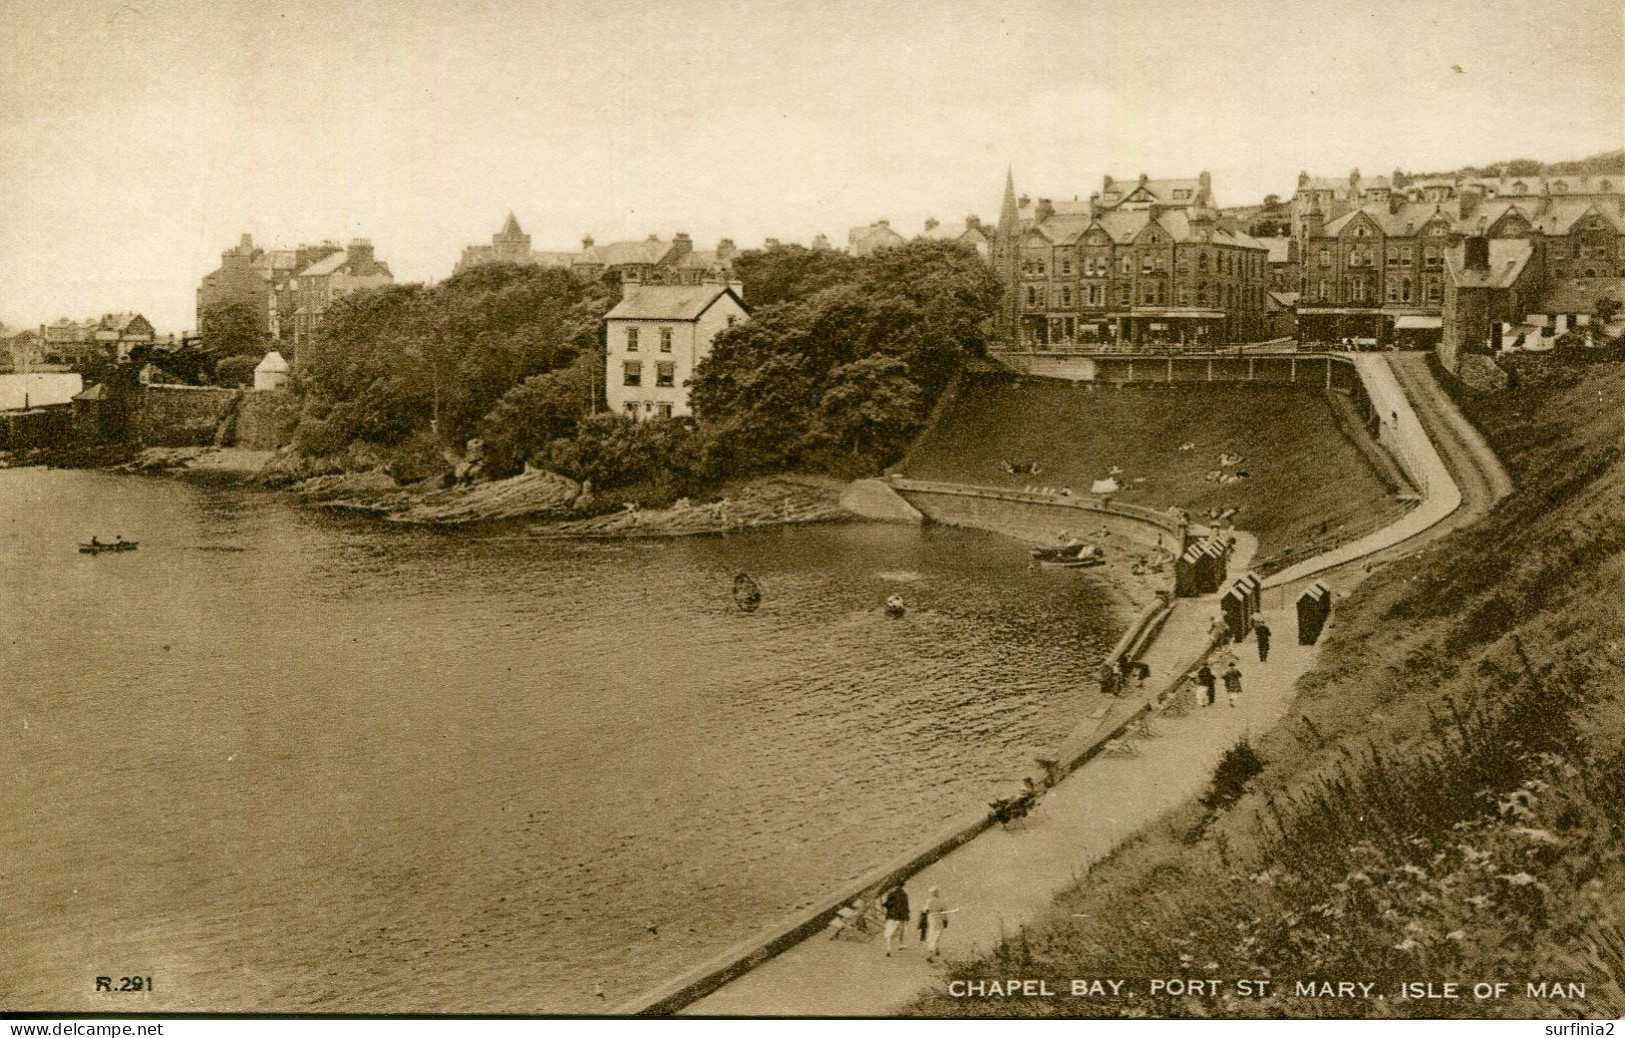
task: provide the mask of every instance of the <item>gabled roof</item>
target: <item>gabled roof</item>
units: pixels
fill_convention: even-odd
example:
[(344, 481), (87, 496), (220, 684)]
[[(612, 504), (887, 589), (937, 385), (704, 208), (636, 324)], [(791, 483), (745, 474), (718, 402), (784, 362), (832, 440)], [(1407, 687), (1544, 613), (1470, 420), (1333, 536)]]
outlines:
[(615, 242), (590, 246), (577, 255), (574, 264), (612, 267), (626, 265), (656, 265), (665, 257), (671, 245), (656, 238), (636, 242)]
[(1164, 205), (1189, 205), (1197, 202), (1201, 194), (1201, 180), (1196, 178), (1188, 179), (1145, 180), (1142, 184), (1138, 178), (1123, 178), (1107, 177), (1100, 196), (1100, 205), (1108, 207), (1117, 207), (1138, 196), (1143, 196), (1148, 201)]
[(725, 295), (730, 296), (743, 308), (743, 302), (730, 286), (718, 284), (696, 285), (638, 285), (628, 287), (622, 301), (606, 315), (605, 319), (695, 321), (719, 299)]
[(1465, 246), (1459, 244), (1446, 252), (1447, 270), (1452, 281), (1460, 287), (1509, 288), (1523, 271), (1533, 253), (1533, 245), (1526, 239), (1489, 239), (1487, 270), (1467, 270), (1463, 265)]
[(347, 257), (346, 252), (340, 251), (315, 262), (298, 272), (300, 276), (323, 276), (332, 274), (345, 264)]

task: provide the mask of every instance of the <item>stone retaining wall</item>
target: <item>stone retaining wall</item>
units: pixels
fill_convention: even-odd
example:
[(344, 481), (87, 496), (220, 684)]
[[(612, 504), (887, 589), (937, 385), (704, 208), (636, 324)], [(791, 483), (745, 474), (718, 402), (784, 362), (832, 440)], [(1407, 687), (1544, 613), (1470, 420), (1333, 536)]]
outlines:
[(143, 387), (137, 397), (131, 420), (131, 434), (143, 446), (204, 446), (213, 445), (222, 421), (231, 414), (243, 392), (234, 389), (152, 384)]

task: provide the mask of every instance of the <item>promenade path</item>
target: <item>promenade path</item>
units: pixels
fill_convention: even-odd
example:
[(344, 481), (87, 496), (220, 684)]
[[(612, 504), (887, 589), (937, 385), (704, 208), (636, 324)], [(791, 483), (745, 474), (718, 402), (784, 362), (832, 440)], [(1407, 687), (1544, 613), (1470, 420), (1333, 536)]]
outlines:
[[(1377, 354), (1354, 357), (1394, 420), (1405, 450), (1426, 475), (1426, 500), (1393, 525), (1272, 577), (1262, 617), (1277, 634), (1270, 660), (1261, 664), (1252, 641), (1234, 648), (1245, 691), (1233, 709), (1221, 689), (1217, 704), (1182, 717), (1156, 716), (1153, 736), (1129, 740), (1133, 755), (1101, 754), (1044, 795), (1033, 815), (1007, 829), (992, 828), (911, 877), (906, 886), (916, 909), (935, 885), (955, 912), (941, 942), (943, 956), (959, 959), (990, 950), (1004, 937), (1044, 915), (1087, 866), (1154, 819), (1203, 791), (1223, 751), (1245, 733), (1261, 734), (1287, 713), (1299, 678), (1313, 666), (1319, 648), (1295, 645), (1291, 592), (1315, 579), (1326, 579), (1340, 592), (1352, 587), (1377, 562), (1407, 553), (1479, 517), (1511, 489), (1503, 468), (1433, 380), (1423, 357)], [(880, 941), (831, 940), (823, 933), (803, 941), (681, 1010), (687, 1015), (842, 1016), (896, 1014), (941, 978), (939, 967), (926, 963), (916, 942), (888, 959)], [(1179, 600), (1158, 637), (1142, 658), (1152, 669), (1151, 689), (1159, 689), (1195, 661), (1217, 609), (1216, 596)], [(1135, 708), (1117, 700), (1095, 726), (1107, 731)], [(1243, 573), (1256, 541), (1239, 539), (1231, 573)], [(1084, 726), (1068, 742), (1088, 740)]]

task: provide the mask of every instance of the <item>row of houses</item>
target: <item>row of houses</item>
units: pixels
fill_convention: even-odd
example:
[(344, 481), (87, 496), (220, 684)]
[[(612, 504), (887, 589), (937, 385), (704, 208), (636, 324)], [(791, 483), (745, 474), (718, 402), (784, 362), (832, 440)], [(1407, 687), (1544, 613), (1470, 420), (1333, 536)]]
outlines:
[(1399, 175), (1366, 179), (1355, 169), (1345, 178), (1318, 178), (1302, 172), (1291, 201), (1253, 213), (1253, 230), (1287, 231), (1261, 239), (1269, 249), (1271, 312), (1289, 316), (1293, 334), (1303, 341), (1398, 342), (1437, 347), (1452, 368), (1461, 352), (1500, 350), (1511, 330), (1531, 325), (1549, 329), (1587, 315), (1600, 298), (1621, 298), (1625, 288), (1625, 175), (1428, 178), (1406, 181)]
[(94, 362), (125, 360), (137, 346), (174, 344), (173, 335), (160, 339), (151, 323), (140, 313), (122, 312), (108, 314), (77, 321), (64, 317), (53, 323), (13, 334), (0, 341), (0, 371), (20, 372), (77, 369)]
[(394, 283), (389, 265), (377, 259), (370, 239), (354, 238), (345, 247), (331, 241), (289, 249), (267, 249), (256, 246), (251, 234), (243, 234), (237, 245), (222, 251), (220, 266), (203, 277), (196, 290), (197, 334), (207, 337), (210, 313), (229, 303), (249, 307), (260, 333), (292, 354), (311, 336), (332, 304), (347, 294)]

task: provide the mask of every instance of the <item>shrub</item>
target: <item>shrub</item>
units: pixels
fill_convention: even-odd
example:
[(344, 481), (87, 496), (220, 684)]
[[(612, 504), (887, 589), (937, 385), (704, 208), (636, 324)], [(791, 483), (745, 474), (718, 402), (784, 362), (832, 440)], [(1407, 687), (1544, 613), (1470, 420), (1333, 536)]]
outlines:
[(227, 357), (217, 362), (214, 369), (214, 380), (217, 385), (229, 387), (244, 387), (252, 385), (254, 378), (254, 371), (261, 360), (252, 356), (243, 355)]
[(1212, 784), (1201, 800), (1202, 805), (1212, 810), (1220, 810), (1238, 800), (1246, 791), (1246, 784), (1264, 770), (1264, 760), (1251, 745), (1247, 736), (1243, 735), (1234, 746), (1225, 751), (1216, 767)]

